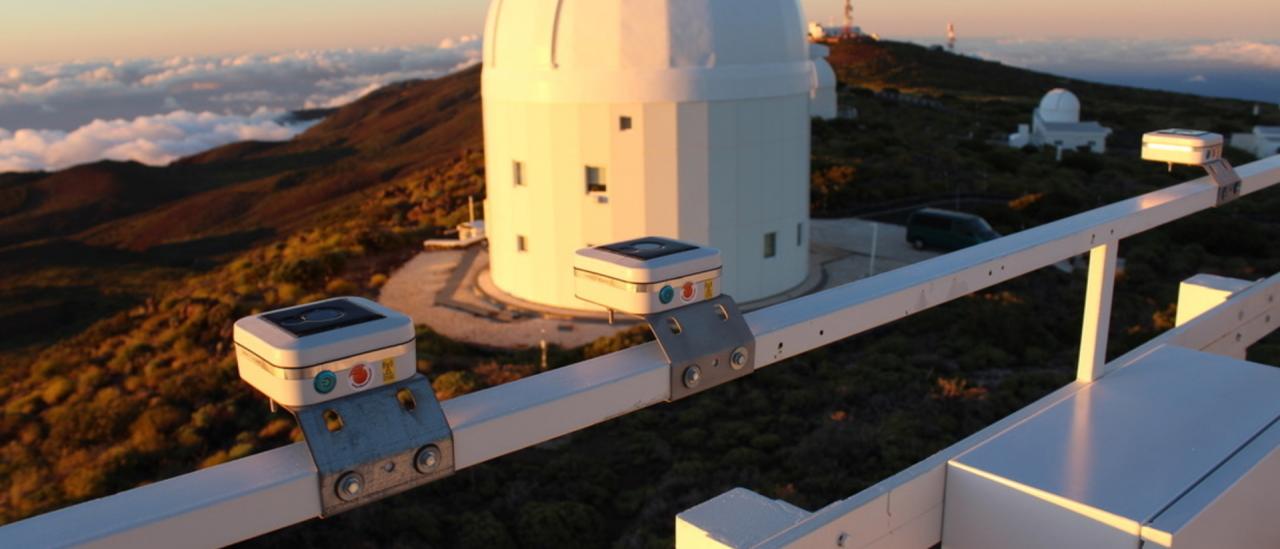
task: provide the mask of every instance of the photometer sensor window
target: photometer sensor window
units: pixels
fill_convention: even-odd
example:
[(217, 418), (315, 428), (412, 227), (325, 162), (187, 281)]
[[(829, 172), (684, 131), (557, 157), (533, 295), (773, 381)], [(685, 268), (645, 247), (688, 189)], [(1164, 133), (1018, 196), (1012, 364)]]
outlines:
[(333, 300), (263, 315), (263, 318), (299, 338), (386, 318), (383, 315), (370, 311), (347, 300)]
[(697, 249), (697, 247), (680, 242), (658, 238), (642, 238), (604, 246), (598, 248), (612, 253), (644, 261), (651, 260), (683, 252)]

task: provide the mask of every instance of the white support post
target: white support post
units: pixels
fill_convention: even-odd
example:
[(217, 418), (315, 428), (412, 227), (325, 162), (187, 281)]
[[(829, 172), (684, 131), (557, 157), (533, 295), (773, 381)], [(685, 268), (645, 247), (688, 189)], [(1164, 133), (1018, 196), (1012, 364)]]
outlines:
[(1092, 248), (1090, 252), (1089, 267), (1081, 341), (1079, 354), (1077, 380), (1086, 383), (1094, 381), (1101, 375), (1105, 364), (1117, 262), (1118, 241), (1112, 241)]

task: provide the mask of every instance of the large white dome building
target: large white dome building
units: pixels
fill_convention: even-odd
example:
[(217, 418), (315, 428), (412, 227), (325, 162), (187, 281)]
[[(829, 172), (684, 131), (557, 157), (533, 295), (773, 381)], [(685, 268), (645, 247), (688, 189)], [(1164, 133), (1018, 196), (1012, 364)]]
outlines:
[(1020, 147), (1028, 145), (1056, 147), (1061, 150), (1070, 150), (1088, 148), (1091, 152), (1104, 153), (1106, 148), (1106, 138), (1112, 131), (1093, 121), (1081, 122), (1081, 103), (1077, 96), (1068, 90), (1061, 88), (1056, 88), (1046, 93), (1033, 113), (1031, 124), (1020, 125), (1017, 133), (1009, 135), (1009, 144), (1014, 147)]
[(482, 83), (487, 174), (486, 226), (493, 284), (513, 297), (540, 304), (577, 309), (593, 309), (573, 296), (572, 260), (575, 249), (649, 235), (671, 237), (714, 246), (723, 252), (725, 292), (743, 303), (781, 293), (802, 283), (808, 274), (810, 99), (816, 79), (800, 8), (795, 0), (492, 0), (486, 26)]

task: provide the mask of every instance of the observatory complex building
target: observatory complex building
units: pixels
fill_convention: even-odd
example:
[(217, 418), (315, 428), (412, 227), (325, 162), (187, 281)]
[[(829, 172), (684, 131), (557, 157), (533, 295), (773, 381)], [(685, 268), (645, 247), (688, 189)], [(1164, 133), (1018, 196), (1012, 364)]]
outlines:
[(1104, 153), (1106, 149), (1106, 138), (1112, 131), (1095, 121), (1080, 122), (1081, 103), (1073, 93), (1065, 89), (1057, 88), (1047, 93), (1033, 113), (1031, 125), (1020, 124), (1017, 133), (1009, 135), (1009, 145), (1013, 147), (1022, 147), (1027, 145), (1056, 147), (1065, 150), (1072, 150), (1086, 148), (1095, 153)]
[(595, 308), (574, 296), (572, 260), (576, 249), (644, 236), (664, 236), (716, 247), (723, 253), (723, 290), (742, 303), (780, 294), (803, 283), (808, 274), (810, 115), (834, 115), (834, 105), (818, 109), (814, 101), (835, 102), (834, 76), (824, 58), (825, 48), (810, 49), (800, 9), (796, 0), (669, 0), (643, 3), (626, 0), (493, 0), (486, 24), (482, 85), (487, 179), (486, 221), (492, 283), (510, 296), (540, 305), (582, 310)]

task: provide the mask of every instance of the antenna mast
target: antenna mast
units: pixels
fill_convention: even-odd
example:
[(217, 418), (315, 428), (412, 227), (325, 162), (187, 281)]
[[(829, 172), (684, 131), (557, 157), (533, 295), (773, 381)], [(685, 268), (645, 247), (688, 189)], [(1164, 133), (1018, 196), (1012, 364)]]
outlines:
[(956, 33), (954, 24), (949, 22), (947, 27), (948, 49), (949, 51), (953, 52), (955, 51), (956, 37)]
[(844, 26), (842, 38), (851, 38), (853, 35), (853, 9), (852, 0), (845, 0), (844, 7)]

